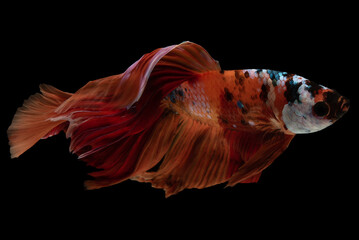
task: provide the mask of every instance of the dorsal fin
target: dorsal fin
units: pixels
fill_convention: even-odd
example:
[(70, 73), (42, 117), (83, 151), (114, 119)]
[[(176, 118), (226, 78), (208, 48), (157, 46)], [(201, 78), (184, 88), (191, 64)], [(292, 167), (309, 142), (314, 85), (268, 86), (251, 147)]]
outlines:
[(168, 78), (167, 84), (181, 77), (186, 80), (195, 73), (199, 73), (212, 70), (220, 70), (218, 62), (211, 58), (204, 48), (192, 42), (184, 42), (180, 44), (157, 49), (150, 53), (144, 55), (127, 69), (124, 73), (88, 82), (86, 85), (79, 90), (69, 99), (57, 109), (57, 113), (63, 113), (72, 108), (91, 109), (114, 109), (129, 108), (140, 99), (146, 88), (149, 79), (151, 75), (158, 74), (162, 75), (166, 74)]

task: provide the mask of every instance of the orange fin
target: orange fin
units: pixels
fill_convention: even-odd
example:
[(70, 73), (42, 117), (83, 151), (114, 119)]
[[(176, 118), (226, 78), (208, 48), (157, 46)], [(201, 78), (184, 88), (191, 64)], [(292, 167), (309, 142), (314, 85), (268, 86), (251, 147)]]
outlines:
[(164, 189), (167, 197), (177, 193), (186, 188), (203, 188), (224, 182), (229, 178), (227, 172), (230, 165), (229, 149), (229, 145), (224, 137), (224, 133), (222, 129), (208, 126), (192, 119), (182, 116), (174, 138), (159, 168), (156, 172), (146, 172), (135, 177), (134, 180), (151, 183), (153, 187)]
[(151, 183), (153, 187), (164, 189), (167, 197), (177, 193), (187, 188), (204, 188), (228, 181), (228, 186), (232, 186), (240, 182), (246, 183), (257, 182), (263, 170), (273, 162), (273, 161), (288, 145), (293, 136), (287, 136), (281, 133), (269, 135), (269, 133), (257, 132), (242, 132), (215, 127), (207, 125), (184, 116), (181, 116), (180, 125), (177, 131), (174, 139), (159, 168), (156, 172), (146, 172), (135, 177), (134, 180)]
[(132, 178), (143, 173), (157, 164), (166, 153), (178, 126), (178, 118), (167, 112), (161, 102), (171, 91), (185, 81), (196, 81), (201, 72), (220, 69), (218, 63), (210, 57), (208, 53), (199, 45), (187, 41), (179, 45), (158, 49), (145, 55), (122, 74), (117, 75), (90, 82), (78, 91), (69, 99), (57, 109), (58, 119), (67, 119), (70, 123), (66, 133), (71, 139), (70, 150), (79, 156), (79, 158), (88, 164), (102, 170), (90, 174), (96, 179), (86, 182), (86, 188), (91, 189), (112, 185), (127, 179)]
[(55, 115), (54, 110), (67, 99), (72, 96), (72, 94), (61, 91), (49, 85), (41, 84), (40, 89), (42, 94), (38, 93), (31, 95), (29, 99), (25, 100), (23, 106), (17, 109), (17, 111), (7, 132), (9, 141), (11, 158), (14, 158), (19, 156), (32, 146), (39, 140), (56, 134), (68, 126), (64, 124), (65, 120), (55, 121), (50, 120)]

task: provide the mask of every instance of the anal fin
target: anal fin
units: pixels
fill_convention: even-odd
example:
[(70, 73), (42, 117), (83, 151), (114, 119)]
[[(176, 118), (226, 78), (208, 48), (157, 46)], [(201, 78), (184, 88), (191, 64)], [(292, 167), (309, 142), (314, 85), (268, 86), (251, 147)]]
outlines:
[(244, 180), (240, 181), (240, 183), (257, 183), (259, 180), (262, 173), (262, 172), (258, 173), (257, 174), (250, 177)]
[(262, 171), (272, 163), (287, 147), (293, 137), (282, 133), (272, 133), (256, 132), (227, 130), (220, 127), (213, 126), (194, 120), (188, 116), (180, 115), (180, 119), (175, 136), (162, 162), (157, 171), (153, 172), (145, 172), (136, 176), (134, 179), (141, 182), (150, 182), (153, 187), (164, 189), (167, 197), (177, 193), (187, 188), (196, 188), (200, 189), (229, 181), (227, 186), (233, 186), (238, 183), (247, 183), (258, 182)]
[(156, 172), (146, 172), (136, 177), (135, 180), (143, 182), (150, 182), (154, 188), (164, 188), (167, 197), (181, 191), (186, 188), (203, 188), (221, 183), (227, 181), (227, 169), (229, 165), (229, 146), (223, 135), (223, 129), (210, 126), (185, 116), (180, 116), (180, 121), (174, 138), (159, 168)]
[[(248, 143), (247, 144), (249, 148), (252, 145), (259, 145), (258, 149), (250, 154), (245, 160), (244, 164), (239, 167), (237, 171), (235, 171), (229, 180), (227, 186), (233, 186), (239, 183), (245, 183), (258, 181), (260, 176), (261, 172), (269, 166), (288, 146), (292, 139), (293, 139), (294, 135), (287, 135), (281, 132), (277, 133), (263, 133), (261, 131), (257, 137), (257, 141)], [(242, 148), (241, 152), (247, 153), (249, 152)]]

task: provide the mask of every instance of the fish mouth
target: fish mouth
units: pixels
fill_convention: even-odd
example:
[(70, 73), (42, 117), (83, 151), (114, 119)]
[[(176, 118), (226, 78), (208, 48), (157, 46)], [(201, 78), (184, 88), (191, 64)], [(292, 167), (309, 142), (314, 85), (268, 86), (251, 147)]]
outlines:
[(349, 110), (350, 104), (350, 100), (344, 97), (343, 96), (344, 100), (341, 107), (341, 111), (345, 113)]
[(350, 100), (347, 98), (342, 96), (339, 100), (339, 103), (341, 103), (339, 110), (337, 113), (338, 118), (342, 117), (349, 109), (350, 105)]
[(327, 119), (334, 121), (340, 118), (348, 111), (350, 104), (350, 103), (349, 99), (341, 95), (337, 92), (334, 90), (323, 93), (324, 99), (330, 106), (330, 111), (328, 115), (327, 114)]

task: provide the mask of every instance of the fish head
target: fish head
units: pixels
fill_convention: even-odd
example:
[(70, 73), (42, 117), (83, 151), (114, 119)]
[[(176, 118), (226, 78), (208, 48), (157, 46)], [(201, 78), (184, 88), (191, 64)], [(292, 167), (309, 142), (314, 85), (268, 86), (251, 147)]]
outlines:
[[(286, 84), (286, 92), (289, 97), (288, 103), (283, 106), (282, 117), (283, 121), (287, 129), (291, 132), (295, 134), (310, 133), (319, 131), (331, 125), (343, 116), (348, 111), (350, 103), (349, 99), (341, 95), (335, 90), (330, 89), (301, 77), (290, 84)], [(289, 96), (294, 94), (296, 97)]]

